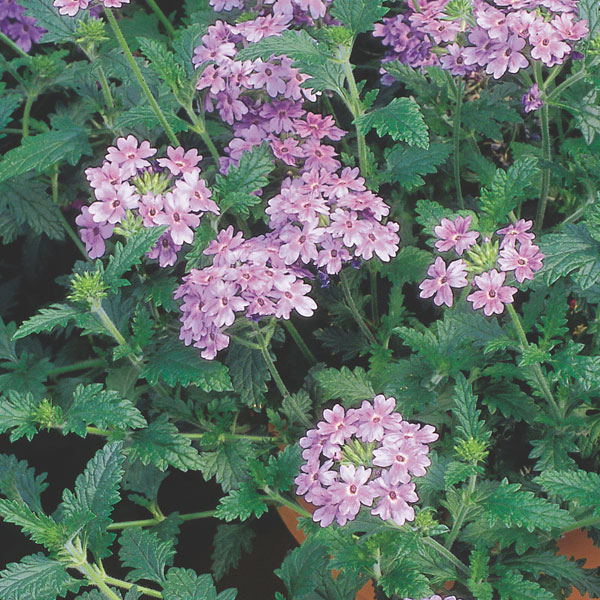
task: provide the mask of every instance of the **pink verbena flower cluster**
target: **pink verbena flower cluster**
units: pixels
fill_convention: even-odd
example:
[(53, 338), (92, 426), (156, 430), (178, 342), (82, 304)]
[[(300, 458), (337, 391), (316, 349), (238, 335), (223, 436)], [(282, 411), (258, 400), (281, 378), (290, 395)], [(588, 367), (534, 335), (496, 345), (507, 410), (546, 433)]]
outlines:
[[(421, 599), (424, 600), (458, 600), (455, 595), (444, 597), (443, 599), (440, 595), (434, 594), (433, 596), (426, 598)], [(412, 600), (414, 599), (408, 598), (403, 599), (406, 600)]]
[(404, 421), (399, 413), (395, 411), (396, 399), (379, 394), (372, 401), (364, 400), (360, 408), (346, 410), (339, 404), (323, 412), (323, 419), (299, 441), (305, 461), (295, 481), (298, 495), (303, 495), (307, 501), (318, 507), (313, 514), (313, 520), (325, 528), (335, 519), (340, 526), (355, 518), (362, 506), (371, 506), (378, 499), (371, 513), (385, 520), (392, 519), (398, 526), (414, 519), (414, 510), (410, 505), (418, 500), (412, 477), (424, 476), (430, 463), (428, 445), (439, 437), (431, 425), (422, 426)]
[[(445, 11), (449, 0), (419, 0), (407, 3), (407, 11), (375, 25), (374, 36), (381, 37), (384, 45), (390, 48), (383, 61), (398, 60), (414, 67), (438, 65), (456, 75), (466, 75), (480, 68), (497, 79), (507, 72), (516, 73), (529, 65), (529, 58), (540, 61), (547, 67), (561, 64), (573, 54), (575, 43), (585, 37), (589, 32), (587, 20), (577, 18), (577, 0), (472, 0), (472, 13), (466, 17), (451, 18)], [(388, 75), (383, 81), (389, 81)]]
[(521, 283), (526, 279), (533, 279), (535, 272), (542, 268), (542, 262), (544, 255), (536, 245), (532, 244), (535, 235), (529, 231), (533, 221), (520, 220), (496, 232), (502, 240), (493, 242), (486, 238), (480, 246), (475, 243), (480, 236), (479, 232), (470, 230), (471, 217), (458, 217), (453, 221), (444, 217), (439, 225), (434, 228), (434, 232), (439, 239), (434, 245), (439, 252), (454, 251), (459, 257), (465, 252), (467, 258), (452, 261), (448, 264), (439, 256), (426, 272), (429, 277), (420, 284), (420, 297), (427, 298), (434, 296), (434, 302), (437, 306), (444, 304), (450, 307), (454, 304), (452, 288), (463, 288), (469, 285), (468, 273), (474, 274), (471, 285), (477, 289), (465, 298), (473, 304), (473, 309), (483, 308), (484, 315), (502, 314), (505, 304), (512, 303), (517, 288), (505, 284), (507, 273), (511, 273), (514, 280)]
[(36, 25), (37, 21), (35, 18), (25, 16), (25, 8), (13, 0), (0, 0), (0, 31), (15, 42), (20, 48), (27, 52), (31, 49), (32, 44), (39, 42), (46, 30)]
[[(92, 0), (54, 0), (53, 5), (58, 11), (60, 15), (75, 16), (81, 10), (88, 9), (90, 4), (92, 4)], [(98, 6), (102, 7), (103, 6), (109, 8), (119, 8), (124, 4), (128, 4), (131, 0), (97, 0)]]
[(185, 151), (182, 147), (174, 148), (169, 146), (165, 157), (159, 158), (151, 164), (147, 159), (155, 155), (157, 151), (148, 141), (139, 142), (133, 135), (117, 139), (116, 146), (109, 147), (102, 166), (86, 168), (86, 174), (97, 201), (82, 208), (82, 212), (76, 219), (76, 223), (81, 227), (80, 234), (90, 258), (101, 257), (105, 251), (105, 240), (111, 236), (116, 225), (123, 222), (129, 211), (141, 220), (144, 227), (168, 226), (148, 256), (159, 261), (161, 267), (173, 265), (183, 244), (192, 242), (195, 228), (199, 225), (201, 216), (207, 212), (218, 214), (219, 209), (213, 200), (204, 180), (200, 176), (201, 170), (197, 165), (202, 158), (195, 149)]
[[(275, 16), (282, 16), (289, 20), (293, 19), (296, 23), (314, 25), (314, 20), (326, 17), (327, 8), (331, 5), (332, 0), (264, 0), (264, 2), (259, 3), (261, 14), (271, 14)], [(209, 4), (218, 12), (245, 8), (246, 0), (210, 0)]]

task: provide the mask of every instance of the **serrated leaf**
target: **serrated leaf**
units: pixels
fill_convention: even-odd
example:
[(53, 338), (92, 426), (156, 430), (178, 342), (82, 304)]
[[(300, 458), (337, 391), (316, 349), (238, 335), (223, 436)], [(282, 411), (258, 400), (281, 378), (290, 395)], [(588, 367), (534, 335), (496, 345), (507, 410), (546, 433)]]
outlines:
[(347, 407), (353, 406), (359, 403), (363, 400), (371, 400), (375, 395), (372, 385), (366, 372), (361, 367), (357, 367), (352, 371), (347, 367), (343, 367), (339, 370), (335, 369), (325, 369), (314, 374), (314, 377), (322, 390), (326, 400), (337, 399), (341, 399), (343, 405)]
[(197, 386), (206, 392), (215, 391), (231, 391), (233, 388), (227, 367), (216, 360), (210, 361), (202, 359), (199, 351), (183, 345), (183, 343), (175, 339), (169, 339), (161, 342), (152, 351), (147, 353), (148, 362), (143, 366), (140, 376), (146, 378), (151, 385), (156, 385), (160, 378), (172, 387), (179, 383), (185, 387), (192, 385)]
[(515, 570), (511, 570), (504, 573), (500, 579), (496, 583), (497, 590), (500, 596), (500, 600), (523, 600), (525, 597), (528, 600), (555, 600), (555, 596), (550, 591), (546, 590), (535, 582), (524, 579), (522, 574)]
[(464, 440), (477, 439), (483, 439), (489, 437), (490, 433), (485, 434), (485, 423), (480, 419), (481, 411), (477, 409), (477, 398), (473, 393), (471, 384), (466, 379), (461, 372), (456, 378), (456, 384), (454, 390), (454, 404), (452, 412), (457, 421), (456, 431)]
[(175, 93), (184, 86), (186, 78), (185, 72), (183, 68), (176, 59), (174, 53), (170, 51), (164, 42), (153, 39), (138, 37), (137, 40), (142, 52), (150, 62), (151, 67), (159, 77), (169, 85)]
[(572, 469), (563, 471), (547, 470), (534, 479), (547, 493), (558, 496), (564, 500), (575, 501), (579, 506), (596, 508), (600, 507), (600, 474), (593, 472), (588, 472), (581, 470)]
[(312, 401), (308, 393), (304, 390), (299, 390), (299, 392), (283, 398), (281, 406), (281, 411), (288, 420), (289, 423), (294, 423), (305, 424), (309, 417), (312, 406)]
[(25, 436), (30, 441), (38, 431), (38, 424), (36, 420), (36, 412), (39, 402), (35, 400), (31, 393), (23, 394), (10, 390), (7, 397), (0, 396), (0, 434), (12, 429), (10, 436), (10, 441), (13, 442)]
[(574, 116), (576, 125), (580, 130), (588, 146), (592, 144), (596, 136), (600, 131), (600, 108), (597, 102), (597, 90), (593, 89), (583, 96), (580, 96), (573, 93), (565, 94), (566, 103), (565, 108)]
[(207, 481), (215, 476), (217, 482), (222, 486), (225, 492), (240, 486), (240, 484), (249, 480), (248, 466), (247, 462), (249, 458), (253, 456), (253, 446), (250, 441), (241, 439), (236, 441), (225, 441), (219, 444), (216, 450), (201, 453), (201, 468), (204, 479)]
[(575, 466), (575, 462), (568, 454), (568, 452), (579, 453), (579, 448), (574, 441), (572, 432), (566, 433), (559, 430), (547, 432), (544, 438), (529, 441), (532, 447), (529, 457), (538, 459), (534, 466), (534, 469), (540, 471), (548, 469), (559, 470), (567, 469)]
[(45, 482), (46, 472), (36, 476), (33, 468), (24, 460), (19, 461), (15, 456), (11, 455), (0, 454), (0, 492), (10, 500), (20, 500), (27, 504), (32, 511), (37, 512), (42, 512), (41, 500), (40, 498), (41, 494), (49, 485)]
[(83, 311), (79, 308), (66, 304), (54, 304), (47, 308), (41, 309), (39, 313), (26, 321), (20, 326), (13, 336), (13, 340), (23, 338), (33, 333), (48, 332), (52, 331), (55, 327), (66, 327), (70, 321), (82, 315)]
[(243, 553), (249, 553), (252, 549), (252, 541), (255, 536), (255, 532), (246, 524), (220, 524), (214, 537), (211, 569), (217, 581), (221, 579), (225, 574), (238, 565)]
[(338, 20), (343, 24), (347, 26), (354, 35), (372, 30), (375, 22), (380, 20), (390, 10), (386, 7), (382, 6), (382, 0), (334, 0), (330, 10), (331, 16)]
[(16, 500), (0, 499), (0, 515), (6, 521), (16, 525), (29, 537), (36, 543), (44, 546), (47, 550), (51, 552), (60, 550), (67, 539), (67, 534), (66, 529), (51, 518), (44, 514), (39, 514), (34, 512), (24, 503), (20, 500)]
[(242, 484), (239, 489), (231, 490), (228, 495), (221, 498), (216, 510), (215, 516), (228, 522), (237, 519), (244, 521), (254, 514), (258, 518), (269, 509), (263, 498), (254, 487), (248, 484)]
[(491, 187), (482, 189), (480, 203), (481, 211), (485, 213), (484, 226), (490, 229), (494, 228), (508, 220), (508, 215), (517, 205), (518, 201), (527, 197), (529, 188), (539, 170), (537, 157), (529, 156), (518, 160), (506, 171), (497, 168)]
[(232, 378), (233, 388), (240, 396), (243, 403), (251, 407), (261, 405), (264, 394), (267, 390), (267, 382), (271, 380), (271, 375), (267, 365), (260, 351), (238, 344), (232, 343), (229, 348), (226, 359)]
[(91, 155), (91, 148), (88, 142), (86, 130), (80, 127), (64, 130), (55, 130), (24, 138), (21, 145), (6, 152), (0, 164), (0, 183), (8, 179), (32, 171), (40, 172), (55, 164), (65, 160), (74, 166), (82, 155)]
[(289, 445), (275, 456), (270, 456), (268, 461), (267, 470), (267, 474), (269, 478), (270, 484), (275, 490), (284, 492), (290, 490), (296, 477), (300, 471), (300, 467), (303, 461), (300, 449), (298, 445)]
[(452, 150), (450, 143), (433, 143), (427, 148), (408, 146), (398, 144), (392, 147), (391, 151), (386, 154), (387, 169), (383, 175), (386, 182), (398, 183), (409, 191), (426, 184), (422, 176), (436, 173), (437, 167), (445, 163)]
[(133, 461), (138, 460), (145, 465), (152, 463), (163, 472), (170, 465), (182, 471), (202, 469), (202, 462), (199, 454), (191, 445), (191, 440), (181, 435), (176, 426), (168, 422), (167, 414), (162, 414), (145, 429), (133, 432), (130, 436), (132, 443), (128, 448), (129, 460)]
[(36, 26), (46, 29), (46, 31), (39, 43), (64, 42), (75, 42), (76, 38), (75, 32), (79, 21), (83, 18), (83, 12), (75, 17), (69, 17), (61, 16), (53, 5), (53, 0), (24, 0), (18, 3), (26, 9), (25, 15), (36, 19)]
[(504, 418), (513, 419), (517, 422), (522, 421), (532, 423), (537, 413), (537, 409), (532, 398), (522, 391), (518, 385), (509, 381), (500, 381), (498, 382), (493, 382), (486, 387), (485, 393), (482, 397), (482, 401), (488, 408), (493, 415), (498, 409)]
[(23, 177), (15, 179), (8, 179), (0, 184), (0, 196), (7, 204), (9, 212), (13, 215), (17, 223), (22, 226), (31, 228), (36, 234), (44, 234), (51, 239), (60, 240), (64, 239), (64, 228), (60, 210), (47, 193), (47, 186), (41, 182)]
[(480, 98), (470, 100), (464, 103), (461, 117), (461, 121), (464, 127), (469, 130), (473, 129), (479, 133), (492, 140), (501, 140), (503, 137), (501, 123), (519, 123), (523, 121), (518, 112), (511, 108), (505, 100), (499, 101), (492, 98), (489, 93), (483, 92)]
[(58, 597), (63, 597), (70, 591), (76, 592), (82, 582), (71, 577), (61, 563), (40, 553), (23, 558), (19, 563), (9, 563), (4, 570), (0, 572), (0, 597), (4, 600), (54, 600)]
[(166, 582), (164, 585), (163, 594), (165, 600), (218, 600), (235, 599), (237, 592), (233, 589), (223, 592), (217, 596), (217, 592), (211, 575), (207, 574), (203, 574), (199, 576), (191, 569), (176, 568), (172, 568), (168, 570)]
[(396, 98), (387, 105), (374, 110), (355, 119), (354, 123), (361, 134), (365, 135), (374, 127), (380, 137), (388, 134), (396, 141), (401, 140), (412, 146), (417, 146), (425, 149), (429, 147), (429, 141), (428, 128), (418, 105), (412, 98)]
[(543, 269), (538, 273), (549, 286), (560, 278), (569, 275), (582, 290), (587, 290), (600, 281), (600, 243), (595, 240), (584, 225), (567, 225), (562, 233), (549, 234), (541, 238), (540, 246), (545, 255)]
[[(12, 114), (18, 107), (21, 103), (21, 98), (19, 94), (13, 93), (9, 93), (3, 95), (0, 99), (0, 129), (5, 128), (10, 123)], [(0, 137), (4, 137), (3, 133)]]
[(275, 166), (271, 153), (267, 145), (263, 144), (243, 153), (237, 166), (232, 165), (226, 175), (217, 175), (213, 189), (216, 195), (216, 200), (222, 214), (230, 210), (245, 217), (249, 216), (249, 207), (261, 202), (261, 197), (252, 193), (267, 185), (269, 180), (267, 176), (272, 172)]
[(308, 538), (300, 547), (295, 549), (290, 553), (285, 558), (280, 569), (275, 570), (275, 574), (282, 580), (291, 598), (300, 598), (313, 591), (316, 586), (314, 575), (325, 567), (328, 561), (327, 551), (324, 546), (312, 538)]
[(481, 504), (487, 518), (489, 525), (493, 527), (498, 521), (509, 527), (523, 527), (530, 531), (537, 529), (549, 531), (553, 528), (567, 527), (575, 521), (568, 511), (562, 509), (557, 505), (543, 498), (534, 496), (533, 492), (520, 490), (521, 484), (510, 484), (505, 478), (490, 496), (483, 500)]
[(130, 283), (120, 277), (126, 273), (134, 266), (140, 264), (143, 257), (155, 244), (166, 228), (164, 225), (160, 227), (145, 228), (129, 237), (124, 247), (121, 242), (117, 242), (113, 253), (110, 257), (104, 273), (104, 282), (114, 291), (118, 288)]
[(166, 581), (165, 574), (165, 567), (171, 565), (175, 550), (171, 541), (160, 541), (157, 535), (148, 530), (136, 527), (125, 529), (119, 539), (120, 546), (119, 557), (123, 565), (132, 569), (126, 576), (129, 581), (150, 580), (162, 584)]
[(327, 59), (327, 55), (321, 51), (315, 39), (310, 36), (305, 30), (284, 30), (280, 36), (276, 35), (272, 35), (264, 38), (258, 42), (251, 44), (247, 47), (239, 51), (237, 55), (237, 60), (253, 60), (260, 58), (266, 61), (273, 55), (278, 56), (285, 55), (293, 60), (315, 64), (321, 64), (325, 63)]
[(117, 392), (110, 390), (104, 390), (102, 384), (92, 384), (85, 386), (80, 384), (76, 389), (73, 395), (73, 401), (69, 409), (64, 416), (64, 424), (62, 430), (64, 434), (72, 432), (82, 437), (86, 437), (86, 425), (93, 425), (101, 429), (113, 428), (118, 430), (135, 429), (144, 427), (148, 424), (140, 411), (128, 400), (119, 397)]

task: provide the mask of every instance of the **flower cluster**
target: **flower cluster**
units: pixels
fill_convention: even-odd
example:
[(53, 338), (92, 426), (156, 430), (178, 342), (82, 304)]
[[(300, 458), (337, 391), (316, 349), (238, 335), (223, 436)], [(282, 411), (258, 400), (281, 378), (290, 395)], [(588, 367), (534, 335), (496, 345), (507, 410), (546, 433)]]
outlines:
[(158, 158), (151, 164), (147, 159), (155, 155), (157, 151), (148, 141), (139, 142), (132, 134), (125, 138), (118, 138), (116, 146), (108, 148), (102, 167), (87, 168), (86, 174), (97, 201), (83, 208), (75, 222), (82, 228), (80, 234), (90, 258), (103, 256), (105, 249), (105, 240), (111, 236), (116, 225), (123, 222), (129, 210), (141, 220), (144, 227), (168, 226), (165, 231), (149, 254), (149, 258), (158, 259), (161, 267), (173, 265), (183, 244), (193, 242), (193, 230), (199, 225), (201, 216), (206, 212), (219, 213), (219, 209), (211, 198), (211, 193), (200, 176), (201, 170), (197, 165), (202, 158), (195, 149), (186, 151), (181, 147), (167, 147), (167, 157)]
[(439, 256), (426, 272), (430, 278), (423, 281), (420, 285), (422, 299), (434, 296), (434, 302), (437, 306), (444, 304), (450, 307), (453, 303), (452, 288), (463, 288), (469, 284), (467, 277), (468, 273), (475, 273), (471, 286), (478, 288), (465, 299), (473, 304), (474, 309), (483, 308), (484, 315), (501, 314), (504, 310), (504, 305), (512, 302), (517, 288), (505, 284), (506, 275), (510, 272), (516, 281), (521, 283), (526, 279), (533, 279), (535, 272), (542, 268), (542, 262), (544, 255), (536, 245), (532, 244), (535, 235), (529, 231), (532, 225), (531, 221), (520, 220), (496, 232), (501, 238), (500, 243), (485, 238), (480, 246), (475, 243), (481, 234), (470, 230), (471, 217), (458, 217), (453, 221), (445, 218), (433, 230), (438, 239), (435, 244), (436, 249), (441, 252), (452, 250), (459, 256), (466, 255), (467, 259), (454, 260), (448, 264)]
[(35, 18), (24, 16), (25, 9), (14, 0), (0, 0), (0, 31), (15, 42), (20, 48), (27, 52), (31, 49), (32, 44), (39, 42), (46, 30), (37, 26)]
[[(432, 596), (427, 598), (423, 598), (422, 600), (459, 600), (454, 595), (443, 598), (436, 594)], [(408, 598), (404, 598), (404, 600), (412, 600), (414, 599)]]
[[(276, 16), (283, 16), (289, 20), (293, 18), (295, 22), (312, 25), (314, 20), (325, 17), (328, 6), (331, 4), (332, 0), (266, 0), (260, 3), (261, 8), (261, 12), (268, 14), (271, 13)], [(217, 12), (224, 11), (230, 11), (236, 9), (244, 9), (246, 4), (246, 0), (210, 0), (209, 3)]]
[(371, 506), (378, 500), (370, 514), (379, 516), (384, 520), (392, 519), (398, 526), (414, 519), (414, 510), (410, 504), (418, 500), (412, 477), (424, 476), (430, 463), (428, 445), (439, 437), (431, 425), (422, 426), (404, 421), (399, 413), (395, 412), (396, 400), (377, 394), (372, 402), (364, 400), (360, 408), (346, 411), (340, 404), (324, 411), (323, 419), (299, 441), (305, 462), (295, 480), (298, 495), (302, 495), (317, 508), (313, 514), (313, 520), (324, 527), (336, 520), (340, 526), (355, 518), (362, 506)]
[[(87, 9), (92, 2), (92, 0), (54, 0), (53, 4), (61, 15), (74, 16), (81, 10)], [(109, 8), (119, 8), (124, 4), (128, 4), (131, 0), (97, 0), (100, 6), (103, 6)]]
[(489, 2), (482, 0), (473, 1), (471, 13), (458, 15), (446, 12), (448, 0), (420, 0), (414, 3), (407, 3), (407, 12), (388, 18), (375, 26), (374, 36), (382, 38), (382, 43), (390, 48), (384, 61), (398, 60), (414, 67), (438, 65), (456, 75), (466, 75), (480, 68), (498, 80), (505, 72), (516, 73), (529, 65), (529, 58), (541, 61), (547, 68), (561, 63), (574, 54), (574, 44), (586, 36), (589, 31), (587, 21), (577, 18), (577, 0), (496, 0)]

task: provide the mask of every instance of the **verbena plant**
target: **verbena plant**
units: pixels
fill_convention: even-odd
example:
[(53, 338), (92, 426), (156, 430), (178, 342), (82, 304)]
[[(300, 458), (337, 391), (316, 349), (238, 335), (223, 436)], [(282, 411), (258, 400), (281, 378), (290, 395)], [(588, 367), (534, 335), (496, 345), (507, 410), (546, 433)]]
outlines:
[[(561, 535), (583, 527), (596, 539), (600, 526), (599, 405), (600, 204), (599, 9), (596, 0), (187, 0), (178, 7), (120, 0), (0, 0), (1, 84), (0, 236), (7, 247), (41, 245), (49, 255), (68, 247), (71, 272), (58, 276), (63, 298), (15, 322), (16, 306), (24, 294), (17, 271), (28, 273), (28, 253), (1, 282), (3, 319), (0, 323), (0, 429), (12, 442), (54, 429), (73, 439), (98, 436), (106, 440), (52, 514), (44, 504), (45, 476), (14, 455), (0, 455), (0, 515), (41, 546), (40, 552), (9, 564), (0, 573), (0, 600), (163, 598), (170, 600), (234, 599), (238, 592), (214, 587), (251, 547), (253, 522), (273, 506), (286, 506), (298, 512), (308, 540), (286, 557), (276, 572), (287, 591), (276, 598), (349, 600), (371, 578), (378, 598), (436, 598), (452, 581), (454, 598), (516, 600), (566, 598), (573, 588), (600, 596), (598, 573), (556, 553)], [(212, 511), (164, 515), (157, 495), (170, 470), (198, 471), (197, 487), (214, 478), (224, 492)], [(212, 563), (201, 573), (173, 566), (178, 533), (187, 520), (219, 518)], [(114, 522), (112, 510), (120, 501), (138, 505), (139, 521)], [(128, 576), (118, 579), (102, 563), (117, 554)]]

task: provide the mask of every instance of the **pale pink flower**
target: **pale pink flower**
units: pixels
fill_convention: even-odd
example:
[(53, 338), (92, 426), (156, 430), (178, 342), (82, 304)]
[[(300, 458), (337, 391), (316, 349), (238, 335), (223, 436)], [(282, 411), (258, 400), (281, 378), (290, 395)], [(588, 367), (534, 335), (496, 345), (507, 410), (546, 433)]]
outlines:
[(167, 152), (168, 158), (161, 158), (157, 161), (160, 166), (168, 168), (172, 175), (176, 176), (181, 174), (194, 172), (197, 164), (203, 158), (198, 153), (196, 149), (191, 149), (186, 152), (183, 147), (177, 147), (167, 146)]
[(104, 240), (110, 238), (113, 232), (114, 226), (107, 223), (99, 223), (95, 221), (89, 211), (89, 207), (83, 206), (80, 214), (75, 219), (76, 224), (81, 228), (79, 232), (80, 236), (86, 247), (86, 251), (89, 257), (93, 259), (100, 257), (105, 253), (105, 244)]
[(357, 429), (355, 424), (359, 417), (355, 409), (350, 409), (346, 412), (340, 404), (336, 404), (332, 409), (325, 409), (323, 413), (324, 421), (320, 421), (317, 426), (318, 432), (321, 436), (328, 436), (331, 443), (336, 444), (341, 444), (348, 438), (356, 433)]
[(381, 497), (375, 508), (371, 510), (371, 515), (378, 515), (385, 521), (392, 519), (397, 525), (402, 526), (407, 521), (413, 521), (415, 516), (414, 509), (407, 503), (418, 501), (414, 483), (402, 483), (394, 481), (390, 471), (382, 471), (381, 476), (375, 480), (372, 485), (377, 494)]
[(296, 310), (301, 316), (310, 317), (316, 309), (317, 305), (313, 299), (306, 295), (311, 290), (311, 286), (302, 282), (297, 280), (289, 288), (284, 291), (277, 291), (272, 295), (278, 299), (275, 316), (279, 318), (289, 319), (291, 311)]
[(501, 242), (500, 247), (501, 249), (507, 246), (514, 247), (516, 242), (523, 244), (530, 243), (536, 236), (532, 233), (528, 232), (534, 222), (525, 220), (520, 218), (516, 223), (508, 225), (507, 227), (497, 230), (497, 235), (503, 235), (504, 237)]
[(535, 271), (540, 270), (543, 265), (542, 261), (545, 255), (540, 252), (538, 246), (528, 243), (526, 244), (521, 244), (518, 251), (513, 247), (507, 247), (501, 250), (499, 254), (498, 261), (502, 271), (510, 271), (514, 270), (515, 279), (520, 283), (527, 279), (533, 279)]
[(338, 512), (345, 516), (349, 519), (353, 519), (359, 511), (361, 505), (371, 506), (377, 493), (371, 486), (367, 483), (371, 474), (371, 470), (361, 466), (357, 468), (353, 465), (342, 465), (339, 472), (342, 480), (333, 483), (329, 489), (331, 492), (331, 501), (338, 505)]
[(357, 428), (356, 435), (361, 441), (366, 442), (381, 441), (384, 437), (385, 431), (398, 431), (402, 422), (402, 418), (399, 412), (395, 412), (396, 402), (394, 397), (386, 398), (382, 393), (374, 397), (372, 402), (364, 400), (360, 408), (356, 411), (359, 418)]
[(504, 303), (513, 303), (513, 295), (517, 292), (517, 288), (503, 285), (506, 275), (504, 272), (500, 273), (495, 269), (474, 277), (474, 282), (480, 289), (467, 296), (467, 301), (473, 302), (473, 308), (476, 310), (483, 307), (485, 316), (489, 316), (495, 313), (500, 315), (504, 310)]
[(169, 226), (168, 231), (176, 245), (180, 245), (184, 243), (192, 243), (194, 236), (192, 229), (198, 227), (200, 220), (199, 216), (190, 212), (189, 201), (184, 197), (168, 192), (165, 197), (164, 201), (163, 212), (156, 216), (155, 221), (160, 224)]
[(451, 262), (447, 268), (445, 263), (441, 257), (437, 257), (435, 261), (428, 269), (427, 273), (431, 279), (426, 279), (419, 286), (421, 290), (420, 295), (421, 298), (429, 298), (435, 294), (434, 303), (438, 306), (444, 304), (451, 307), (453, 303), (452, 287), (459, 288), (465, 287), (468, 283), (466, 277), (467, 273), (466, 268), (466, 263), (461, 259)]
[(53, 6), (59, 9), (59, 14), (64, 15), (71, 16), (75, 16), (80, 9), (87, 9), (89, 4), (90, 0), (54, 0)]
[(125, 138), (117, 138), (116, 147), (109, 147), (107, 150), (106, 160), (112, 163), (116, 163), (123, 170), (121, 171), (129, 176), (135, 175), (138, 169), (150, 166), (150, 163), (145, 159), (156, 154), (156, 149), (151, 147), (149, 142), (145, 140), (140, 144), (132, 134)]
[(476, 243), (476, 239), (479, 237), (479, 233), (475, 231), (468, 231), (471, 224), (471, 216), (463, 217), (458, 216), (453, 222), (446, 218), (441, 219), (441, 224), (434, 228), (434, 233), (440, 240), (435, 243), (436, 249), (441, 252), (447, 251), (453, 248), (459, 256), (467, 249)]

